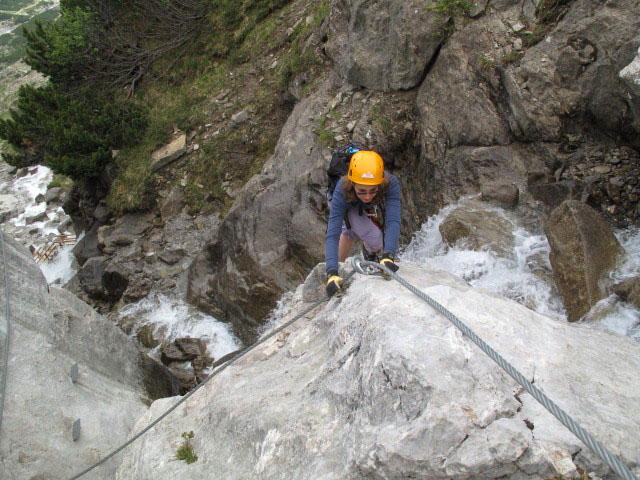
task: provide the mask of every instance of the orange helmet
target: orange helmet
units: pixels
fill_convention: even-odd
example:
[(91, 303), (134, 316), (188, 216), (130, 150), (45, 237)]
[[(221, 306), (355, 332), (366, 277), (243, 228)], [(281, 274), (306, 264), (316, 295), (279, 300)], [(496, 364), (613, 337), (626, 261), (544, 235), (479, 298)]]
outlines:
[(355, 152), (351, 158), (348, 173), (348, 179), (354, 183), (365, 185), (378, 185), (382, 183), (384, 179), (384, 164), (382, 159), (378, 153), (371, 151), (363, 151)]

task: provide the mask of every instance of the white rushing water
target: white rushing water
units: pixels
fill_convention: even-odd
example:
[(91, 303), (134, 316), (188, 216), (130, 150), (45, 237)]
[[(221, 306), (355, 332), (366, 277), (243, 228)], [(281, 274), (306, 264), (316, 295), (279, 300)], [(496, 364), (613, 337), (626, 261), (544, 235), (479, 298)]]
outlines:
[[(440, 235), (439, 226), (451, 211), (459, 205), (455, 204), (446, 207), (425, 222), (409, 244), (401, 253), (401, 258), (425, 264), (463, 278), (470, 284), (506, 296), (540, 313), (562, 320), (567, 320), (561, 298), (550, 277), (551, 267), (548, 259), (550, 248), (545, 235), (534, 235), (515, 225), (504, 210), (491, 207), (514, 226), (515, 245), (513, 258), (503, 258), (490, 251), (476, 251), (447, 246)], [(584, 319), (584, 323), (595, 328), (604, 328), (640, 340), (640, 311), (632, 305), (618, 300), (617, 296), (613, 295), (598, 303)], [(617, 282), (640, 275), (640, 232), (637, 228), (615, 233), (627, 254), (627, 261), (611, 274), (612, 280)]]
[[(120, 311), (121, 316), (134, 315), (139, 321), (131, 335), (135, 336), (140, 327), (150, 324), (160, 339), (169, 342), (182, 337), (202, 338), (207, 345), (208, 353), (215, 359), (240, 348), (241, 344), (231, 331), (228, 325), (201, 313), (179, 300), (162, 295), (152, 294), (138, 302), (126, 306)], [(67, 217), (61, 207), (47, 206), (45, 202), (37, 203), (36, 198), (40, 195), (44, 195), (53, 177), (51, 170), (42, 166), (30, 168), (30, 174), (14, 179), (2, 185), (2, 193), (11, 195), (20, 200), (20, 207), (16, 216), (7, 220), (4, 226), (6, 230), (24, 244), (31, 244), (37, 248), (46, 247), (59, 232), (57, 228)], [(65, 284), (76, 274), (78, 265), (72, 252), (74, 245), (67, 245), (57, 249), (55, 256), (51, 261), (38, 264), (49, 284)], [(35, 222), (28, 219), (46, 212), (46, 216), (42, 220)], [(76, 243), (82, 239), (83, 234), (78, 236)]]
[(136, 320), (132, 335), (136, 335), (139, 329), (147, 325), (151, 326), (155, 334), (169, 342), (182, 337), (201, 338), (206, 344), (208, 353), (212, 358), (217, 359), (242, 347), (239, 341), (233, 334), (229, 324), (218, 321), (214, 317), (206, 315), (183, 302), (164, 295), (151, 293), (146, 297), (135, 303), (127, 305), (120, 310), (120, 317), (135, 316)]

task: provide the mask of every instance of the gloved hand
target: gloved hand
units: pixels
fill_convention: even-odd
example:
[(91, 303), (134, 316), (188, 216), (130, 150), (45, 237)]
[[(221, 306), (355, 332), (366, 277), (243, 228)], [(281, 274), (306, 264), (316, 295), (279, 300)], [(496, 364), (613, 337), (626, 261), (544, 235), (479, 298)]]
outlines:
[(395, 264), (393, 255), (387, 252), (385, 252), (380, 262), (380, 264), (386, 267), (395, 273), (399, 270), (399, 267)]
[(333, 270), (328, 272), (328, 278), (326, 286), (326, 292), (328, 297), (331, 297), (341, 290), (343, 279), (339, 276), (337, 271)]

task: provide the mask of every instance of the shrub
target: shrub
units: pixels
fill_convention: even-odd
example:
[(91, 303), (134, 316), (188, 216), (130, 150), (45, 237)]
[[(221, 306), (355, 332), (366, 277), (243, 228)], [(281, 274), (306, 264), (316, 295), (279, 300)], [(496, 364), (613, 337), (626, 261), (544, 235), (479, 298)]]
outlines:
[(38, 89), (28, 85), (20, 87), (17, 108), (10, 111), (10, 119), (0, 120), (0, 138), (7, 140), (17, 153), (6, 155), (6, 162), (19, 167), (40, 163), (47, 165), (56, 173), (65, 175), (77, 180), (98, 177), (106, 165), (111, 162), (113, 149), (119, 149), (133, 144), (139, 140), (146, 126), (145, 115), (129, 101), (108, 100), (87, 87), (71, 95), (50, 83)]

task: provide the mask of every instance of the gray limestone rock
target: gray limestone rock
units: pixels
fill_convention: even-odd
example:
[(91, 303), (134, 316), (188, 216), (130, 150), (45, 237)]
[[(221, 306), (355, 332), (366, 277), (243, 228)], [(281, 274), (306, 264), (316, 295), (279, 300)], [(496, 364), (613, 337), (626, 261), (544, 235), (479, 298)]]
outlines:
[[(129, 447), (115, 478), (119, 480), (149, 480), (161, 477), (191, 479), (367, 479), (444, 478), (454, 480), (506, 478), (540, 480), (560, 475), (573, 477), (579, 466), (606, 478), (614, 478), (600, 460), (444, 317), (398, 283), (378, 277), (355, 276), (343, 297), (335, 298), (237, 361), (200, 389), (154, 429)], [(470, 286), (451, 275), (403, 261), (401, 275), (455, 314), (464, 322), (638, 474), (640, 470), (640, 416), (637, 406), (640, 402), (640, 344), (632, 339), (541, 316), (510, 300)], [(189, 465), (166, 458), (181, 444), (181, 433), (191, 431), (197, 461)], [(305, 308), (302, 285), (282, 309), (277, 325), (288, 320)], [(138, 431), (179, 400), (175, 398), (156, 401), (137, 424)]]
[(335, 70), (351, 84), (377, 90), (392, 90), (409, 89), (417, 86), (423, 79), (427, 65), (444, 38), (436, 34), (441, 25), (437, 16), (429, 13), (424, 2), (417, 0), (400, 2), (389, 0), (374, 2), (359, 0), (331, 0), (330, 5), (328, 40), (326, 46), (326, 52), (333, 61)]
[[(254, 176), (237, 195), (231, 209), (200, 254), (194, 259), (189, 268), (188, 300), (222, 321), (233, 322), (235, 332), (243, 342), (249, 342), (255, 338), (255, 329), (273, 307), (280, 295), (300, 283), (308, 271), (320, 261), (323, 256), (326, 221), (324, 216), (327, 160), (316, 146), (312, 119), (331, 98), (325, 82), (315, 95), (308, 97), (296, 106), (284, 127), (274, 153), (259, 175)], [(310, 155), (305, 152), (313, 145)]]
[[(0, 443), (0, 470), (3, 478), (68, 478), (84, 469), (121, 444), (134, 425), (134, 419), (146, 410), (145, 371), (149, 371), (149, 364), (145, 367), (135, 344), (116, 326), (66, 290), (47, 285), (44, 277), (28, 252), (4, 234), (4, 243), (8, 270), (10, 310), (10, 342), (7, 386)], [(92, 479), (112, 479), (120, 459), (116, 458), (92, 473)], [(72, 424), (80, 419), (80, 434), (77, 441), (72, 441)], [(78, 367), (78, 380), (73, 383), (69, 372), (75, 363)], [(2, 348), (6, 334), (4, 314), (0, 334)], [(5, 283), (1, 282), (2, 299), (6, 300)], [(157, 386), (162, 383), (157, 371)], [(152, 398), (158, 398), (156, 389)]]

